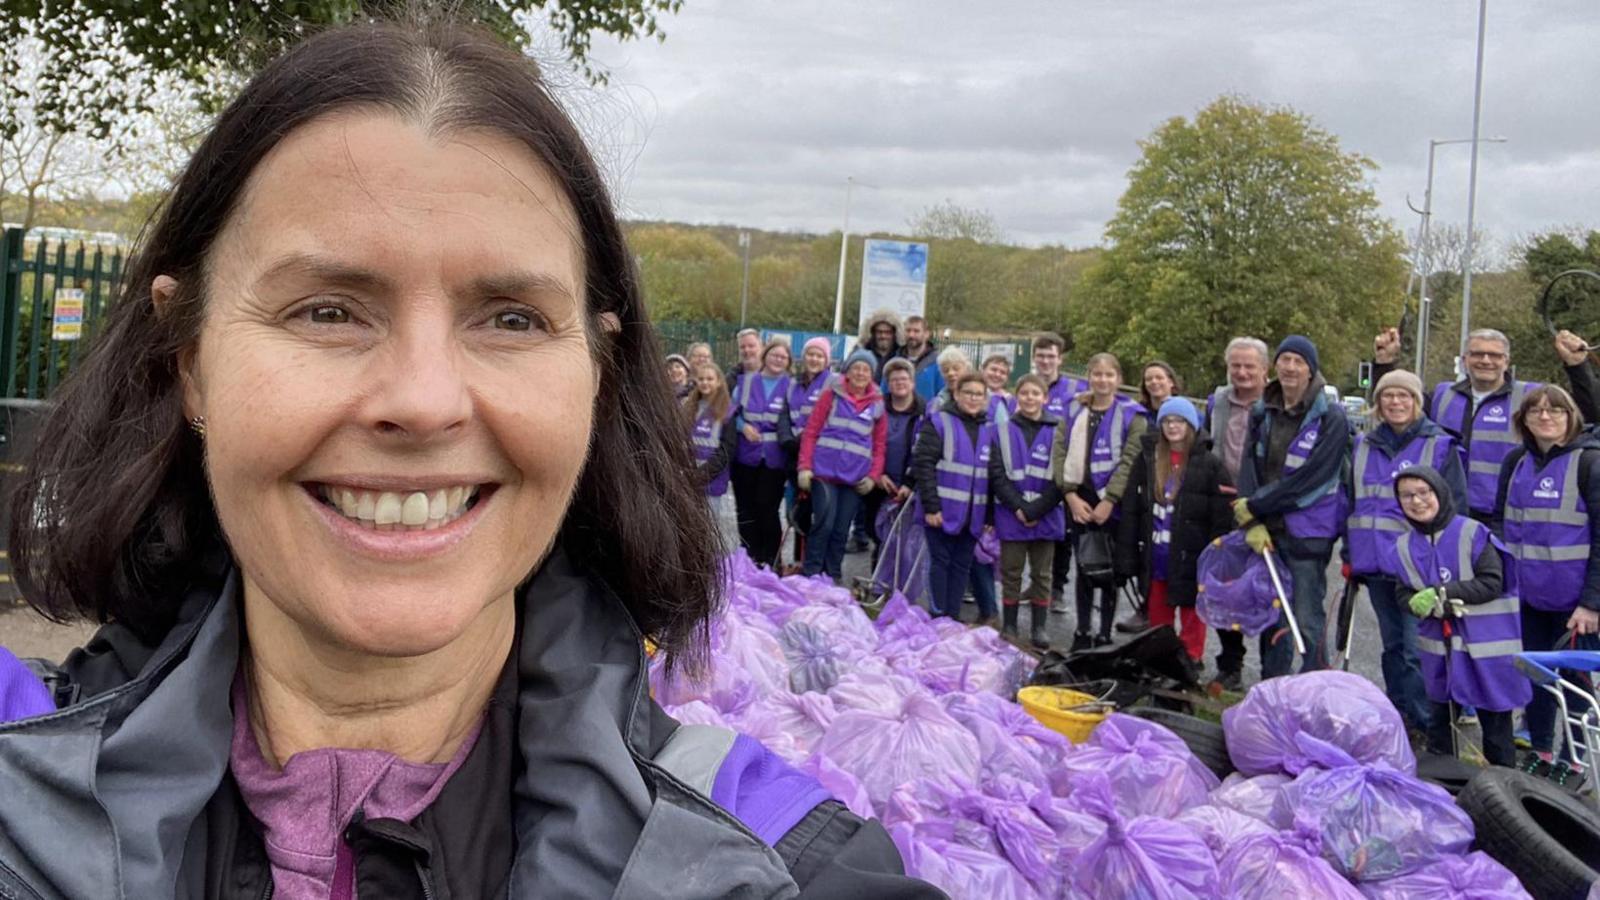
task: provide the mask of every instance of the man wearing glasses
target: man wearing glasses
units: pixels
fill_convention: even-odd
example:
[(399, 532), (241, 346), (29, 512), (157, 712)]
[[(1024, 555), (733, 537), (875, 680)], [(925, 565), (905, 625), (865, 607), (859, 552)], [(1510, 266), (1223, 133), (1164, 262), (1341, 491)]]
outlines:
[[(1459, 441), (1465, 454), (1470, 516), (1487, 524), (1493, 514), (1499, 473), (1506, 456), (1521, 443), (1512, 426), (1512, 417), (1527, 393), (1539, 384), (1506, 377), (1511, 363), (1510, 341), (1501, 331), (1485, 328), (1469, 333), (1465, 358), (1467, 377), (1454, 383), (1440, 382), (1426, 400), (1427, 415)], [(1393, 368), (1401, 346), (1397, 329), (1388, 329), (1374, 339), (1374, 380)], [(1581, 359), (1574, 366), (1562, 352), (1577, 393), (1583, 393), (1589, 376), (1586, 362)]]

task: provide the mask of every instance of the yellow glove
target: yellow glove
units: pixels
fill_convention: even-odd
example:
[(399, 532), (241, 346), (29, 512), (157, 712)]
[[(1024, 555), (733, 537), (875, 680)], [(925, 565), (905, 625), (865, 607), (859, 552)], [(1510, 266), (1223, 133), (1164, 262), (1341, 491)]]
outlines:
[(813, 473), (808, 470), (800, 470), (797, 474), (796, 482), (799, 490), (804, 491), (809, 491), (812, 485)]
[(1257, 524), (1247, 528), (1245, 535), (1246, 542), (1255, 553), (1263, 553), (1271, 547), (1270, 535), (1265, 525)]
[(1236, 524), (1239, 527), (1245, 527), (1255, 520), (1255, 517), (1248, 507), (1248, 502), (1246, 498), (1239, 498), (1233, 502), (1232, 507)]

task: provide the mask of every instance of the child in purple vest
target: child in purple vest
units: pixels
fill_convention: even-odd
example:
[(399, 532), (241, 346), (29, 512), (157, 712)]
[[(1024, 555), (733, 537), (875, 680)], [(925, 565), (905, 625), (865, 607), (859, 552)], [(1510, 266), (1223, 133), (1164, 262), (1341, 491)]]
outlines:
[[(989, 460), (989, 477), (995, 501), (995, 530), (1001, 542), (1003, 636), (1016, 639), (1021, 599), (1031, 606), (1031, 642), (1039, 650), (1050, 646), (1046, 629), (1050, 600), (1050, 579), (1056, 543), (1065, 536), (1065, 513), (1060, 492), (1050, 476), (1049, 457), (1059, 420), (1043, 413), (1047, 388), (1040, 376), (1024, 375), (1016, 386), (1015, 411), (996, 430), (997, 445)], [(1021, 587), (1025, 567), (1032, 573), (1026, 593)]]
[(1417, 642), (1425, 690), (1433, 710), (1427, 729), (1427, 748), (1430, 753), (1454, 755), (1452, 704), (1475, 706), (1482, 730), (1484, 755), (1491, 764), (1510, 766), (1516, 762), (1512, 738), (1512, 710), (1527, 703), (1532, 695), (1530, 682), (1516, 670), (1513, 660), (1522, 647), (1519, 605), (1508, 574), (1508, 556), (1488, 527), (1467, 516), (1456, 514), (1452, 491), (1441, 474), (1429, 465), (1419, 463), (1401, 471), (1392, 485), (1409, 527), (1393, 542), (1380, 544), (1378, 554), (1382, 571), (1397, 582), (1399, 598), (1419, 620)]

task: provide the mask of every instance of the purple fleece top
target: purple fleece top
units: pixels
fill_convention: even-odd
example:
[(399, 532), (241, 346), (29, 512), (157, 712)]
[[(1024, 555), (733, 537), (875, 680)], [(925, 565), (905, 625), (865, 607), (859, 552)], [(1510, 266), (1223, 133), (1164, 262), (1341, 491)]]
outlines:
[(817, 806), (834, 798), (816, 779), (795, 769), (755, 739), (739, 733), (721, 765), (713, 783), (711, 800), (737, 818), (759, 838), (770, 846), (775, 844)]
[(229, 764), (247, 808), (262, 824), (264, 841), (274, 883), (274, 896), (291, 900), (353, 900), (355, 870), (353, 853), (341, 835), (359, 809), (366, 819), (389, 818), (409, 822), (427, 808), (467, 757), (481, 731), (481, 719), (448, 763), (412, 764), (386, 751), (325, 748), (301, 752), (290, 757), (279, 772), (263, 758), (250, 724), (242, 673), (233, 683), (234, 730)]
[(0, 722), (19, 720), (55, 711), (56, 707), (49, 690), (43, 682), (5, 647), (0, 646)]

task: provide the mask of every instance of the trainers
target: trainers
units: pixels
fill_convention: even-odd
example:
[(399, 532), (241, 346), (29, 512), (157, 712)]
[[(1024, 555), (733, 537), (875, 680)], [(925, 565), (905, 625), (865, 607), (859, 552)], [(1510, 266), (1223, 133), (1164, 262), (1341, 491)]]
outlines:
[(1051, 599), (1050, 611), (1054, 613), (1065, 613), (1069, 612), (1068, 603), (1064, 597), (1058, 596)]
[(1516, 749), (1527, 750), (1531, 749), (1531, 737), (1529, 731), (1525, 726), (1514, 731), (1512, 736), (1513, 744)]
[(1518, 765), (1517, 769), (1536, 778), (1545, 778), (1550, 774), (1552, 767), (1550, 759), (1536, 751), (1529, 751)]
[(1093, 647), (1097, 647), (1109, 646), (1114, 643), (1112, 638), (1108, 635), (1102, 634), (1096, 634), (1093, 639)]
[(1092, 639), (1088, 634), (1079, 632), (1074, 634), (1072, 642), (1070, 646), (1070, 652), (1076, 652), (1089, 649), (1093, 646)]
[(1460, 710), (1456, 719), (1456, 724), (1462, 726), (1475, 726), (1479, 724), (1479, 720), (1473, 707), (1467, 707), (1463, 706)]
[(1136, 612), (1115, 625), (1116, 631), (1124, 633), (1136, 633), (1141, 632), (1149, 628), (1148, 618), (1142, 613)]

